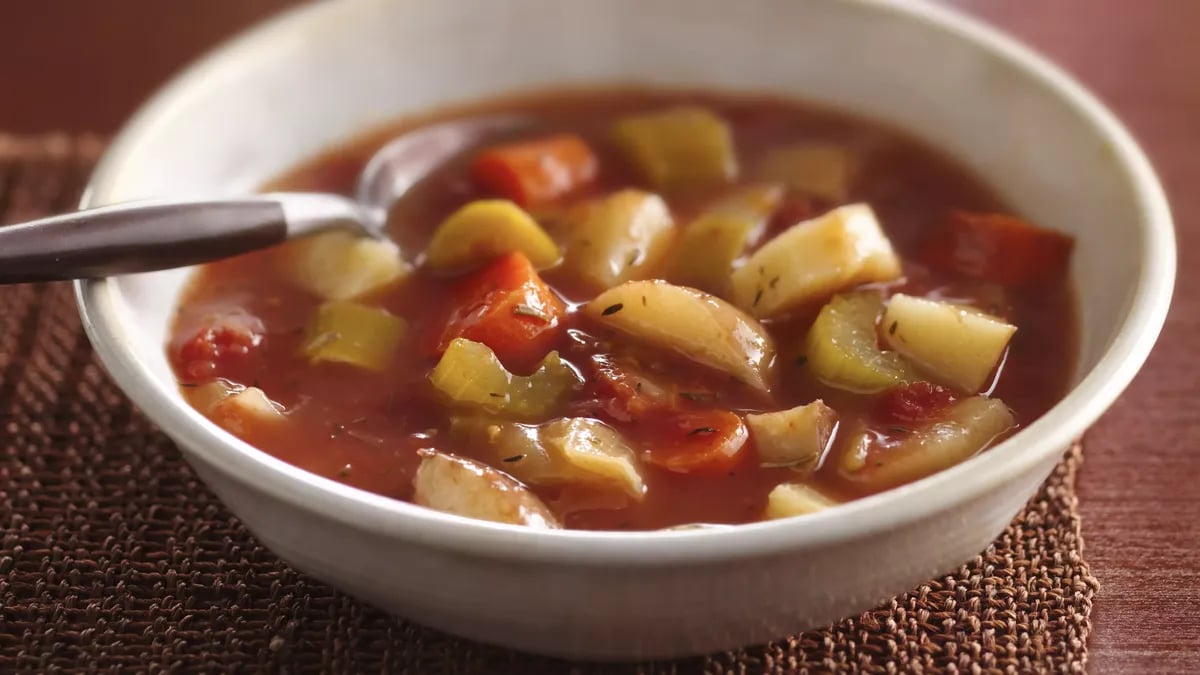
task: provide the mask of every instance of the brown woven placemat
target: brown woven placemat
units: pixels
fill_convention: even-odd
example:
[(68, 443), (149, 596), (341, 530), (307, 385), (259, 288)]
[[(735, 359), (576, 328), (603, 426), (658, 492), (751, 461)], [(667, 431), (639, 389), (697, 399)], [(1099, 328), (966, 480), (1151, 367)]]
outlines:
[[(136, 411), (104, 373), (82, 331), (68, 285), (0, 286), (0, 672), (145, 671), (395, 672), (409, 674), (659, 673), (926, 672), (1083, 672), (1090, 611), (1097, 585), (1082, 557), (1074, 483), (1081, 456), (1075, 448), (1025, 510), (986, 552), (953, 574), (933, 580), (869, 613), (774, 644), (680, 662), (631, 665), (577, 665), (515, 653), (458, 639), (391, 617), (295, 572), (256, 542), (197, 479), (173, 445)], [(57, 136), (21, 139), (0, 135), (0, 224), (70, 209), (102, 144), (98, 139)]]

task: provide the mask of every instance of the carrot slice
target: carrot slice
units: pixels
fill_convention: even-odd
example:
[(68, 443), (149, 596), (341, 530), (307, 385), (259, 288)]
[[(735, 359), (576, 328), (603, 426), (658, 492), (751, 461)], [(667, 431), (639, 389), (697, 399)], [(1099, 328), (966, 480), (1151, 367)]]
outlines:
[(476, 157), (471, 169), (474, 182), (483, 189), (507, 198), (522, 206), (534, 206), (551, 202), (594, 180), (599, 165), (591, 149), (583, 139), (576, 135), (560, 134), (539, 139), (496, 146), (486, 150)]
[(497, 258), (485, 268), (463, 280), (456, 289), (456, 305), (442, 333), (437, 351), (440, 355), (455, 338), (464, 338), (487, 345), (508, 369), (521, 371), (531, 369), (549, 352), (565, 327), (566, 305), (541, 278), (523, 253), (515, 252)]
[(748, 432), (741, 418), (735, 413), (725, 410), (699, 410), (678, 413), (663, 420), (662, 425), (649, 434), (646, 461), (673, 472), (693, 474), (717, 474), (726, 472), (739, 462), (747, 446)]
[(1015, 217), (1002, 214), (953, 212), (941, 227), (937, 228), (926, 243), (921, 258), (934, 268), (1004, 285), (1035, 286), (1059, 278), (1066, 272), (1074, 242), (1073, 237), (1035, 226)]

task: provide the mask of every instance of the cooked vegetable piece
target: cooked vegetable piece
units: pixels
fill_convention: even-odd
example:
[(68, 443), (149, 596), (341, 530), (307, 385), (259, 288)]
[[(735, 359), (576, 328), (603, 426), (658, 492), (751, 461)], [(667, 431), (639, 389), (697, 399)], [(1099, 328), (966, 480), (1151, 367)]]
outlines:
[(597, 174), (598, 162), (588, 144), (576, 134), (558, 134), (542, 138), (514, 142), (489, 148), (478, 155), (472, 164), (471, 173), (476, 184), (489, 191), (523, 206), (536, 206), (556, 200), (591, 182)]
[(819, 399), (808, 404), (781, 411), (746, 415), (745, 420), (756, 448), (761, 465), (768, 467), (790, 467), (800, 470), (811, 470), (815, 468), (834, 435), (838, 420), (836, 412)]
[(613, 136), (616, 143), (630, 161), (655, 188), (666, 190), (686, 190), (706, 187), (737, 178), (738, 166), (731, 130), (726, 122), (710, 110), (697, 106), (681, 106), (660, 111), (632, 115), (619, 119), (614, 126)]
[(430, 381), (441, 396), (453, 405), (474, 409), (515, 419), (534, 419), (547, 416), (564, 403), (570, 391), (581, 384), (579, 375), (553, 351), (547, 355), (532, 375), (518, 376), (508, 372), (489, 348), (479, 343), (460, 338), (453, 340), (430, 375)]
[(770, 392), (775, 349), (773, 341), (762, 325), (725, 301), (702, 292), (656, 280), (627, 282), (596, 297), (584, 307), (583, 312), (594, 321), (648, 345), (673, 352), (688, 359), (728, 374), (761, 391)]
[(841, 207), (814, 219), (794, 225), (762, 246), (732, 276), (732, 301), (758, 318), (775, 318), (812, 302), (823, 301), (836, 292), (862, 283), (891, 280), (900, 276), (900, 263), (869, 205), (855, 204)]
[(899, 383), (919, 379), (915, 371), (897, 352), (880, 350), (879, 345), (877, 323), (884, 309), (882, 296), (878, 292), (862, 291), (834, 296), (822, 309), (808, 332), (805, 349), (807, 364), (815, 378), (830, 386), (857, 393), (872, 393), (884, 390)]
[(539, 528), (556, 529), (560, 527), (552, 512), (539, 498), (514, 479), (496, 469), (469, 459), (431, 450), (422, 450), (423, 458), (413, 479), (413, 500), (416, 504), (451, 514), (503, 523), (522, 525)]
[(822, 142), (810, 142), (771, 151), (764, 160), (758, 175), (767, 180), (781, 181), (791, 189), (809, 195), (839, 203), (847, 198), (856, 170), (855, 159), (846, 146)]
[(670, 269), (666, 275), (673, 282), (719, 295), (727, 293), (733, 263), (759, 235), (764, 226), (781, 202), (783, 191), (778, 185), (764, 185), (745, 188), (717, 202), (688, 224), (675, 248)]
[(320, 305), (315, 311), (308, 325), (301, 351), (311, 363), (332, 362), (344, 363), (371, 370), (382, 370), (387, 366), (408, 329), (406, 322), (382, 309), (344, 301), (332, 301)]
[(401, 258), (399, 249), (391, 242), (359, 237), (346, 232), (337, 231), (309, 237), (290, 242), (279, 250), (277, 260), (283, 274), (298, 286), (325, 300), (348, 300), (382, 288), (406, 277), (412, 268)]
[(679, 473), (711, 475), (725, 473), (740, 461), (747, 444), (748, 433), (742, 419), (735, 413), (724, 410), (699, 410), (666, 415), (654, 421), (654, 428), (643, 432), (648, 448), (644, 457), (645, 461), (665, 469)]
[(257, 424), (271, 424), (285, 420), (282, 406), (270, 400), (259, 387), (246, 387), (223, 380), (215, 380), (199, 387), (194, 388), (190, 396), (192, 404), (219, 426), (235, 434), (245, 433), (248, 427)]
[(1035, 226), (1016, 217), (1000, 214), (955, 212), (929, 237), (922, 255), (923, 260), (937, 269), (1010, 286), (1025, 286), (1042, 284), (1054, 280), (1067, 269), (1074, 242), (1073, 237)]
[(485, 268), (461, 281), (456, 288), (454, 309), (441, 336), (438, 348), (442, 352), (454, 339), (464, 338), (488, 345), (508, 367), (524, 370), (532, 368), (552, 347), (564, 329), (566, 306), (559, 296), (545, 284), (523, 253), (515, 252), (496, 259)]
[(595, 419), (583, 418), (560, 418), (538, 426), (481, 420), (465, 420), (455, 419), (455, 433), (463, 435), (475, 445), (489, 448), (497, 464), (519, 479), (529, 484), (547, 486), (571, 485), (621, 492), (633, 499), (640, 500), (645, 496), (646, 487), (638, 467), (634, 450), (615, 429)]
[(560, 260), (561, 254), (557, 245), (529, 214), (510, 201), (494, 199), (472, 201), (447, 217), (435, 230), (426, 252), (425, 264), (434, 272), (452, 274), (475, 269), (488, 263), (498, 256), (514, 252), (522, 252), (535, 267), (541, 269), (552, 266)]
[(891, 297), (883, 317), (884, 339), (889, 346), (930, 374), (934, 380), (969, 393), (975, 393), (983, 387), (1001, 359), (1017, 327), (968, 307), (900, 294)]
[(764, 517), (768, 519), (776, 519), (811, 514), (836, 505), (837, 503), (812, 486), (801, 483), (783, 483), (772, 489), (768, 496)]
[(565, 267), (590, 286), (598, 290), (606, 289), (624, 281), (637, 278), (654, 269), (663, 257), (670, 242), (674, 224), (670, 211), (660, 196), (635, 190), (622, 190), (576, 211), (579, 220), (573, 229), (564, 263)]
[(889, 433), (899, 434), (899, 438), (881, 442), (879, 433), (862, 428), (851, 441), (848, 454), (843, 458), (841, 475), (873, 490), (881, 490), (922, 478), (954, 465), (976, 454), (1014, 426), (1015, 422), (1012, 412), (1002, 401), (974, 395), (946, 407), (937, 418), (913, 429), (901, 428), (889, 429)]

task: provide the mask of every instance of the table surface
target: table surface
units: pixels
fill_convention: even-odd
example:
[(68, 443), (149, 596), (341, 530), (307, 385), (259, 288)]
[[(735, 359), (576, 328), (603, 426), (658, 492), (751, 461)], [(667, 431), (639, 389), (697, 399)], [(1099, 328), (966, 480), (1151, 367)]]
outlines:
[[(1102, 585), (1095, 606), (1091, 672), (1188, 672), (1200, 647), (1200, 491), (1194, 483), (1200, 471), (1196, 424), (1200, 419), (1200, 367), (1191, 347), (1200, 328), (1200, 298), (1190, 292), (1200, 284), (1200, 267), (1191, 267), (1200, 244), (1200, 94), (1200, 41), (1195, 41), (1200, 2), (1184, 0), (1060, 0), (1049, 4), (1012, 0), (957, 0), (954, 4), (995, 23), (1052, 57), (1111, 105), (1145, 147), (1166, 184), (1176, 218), (1181, 255), (1177, 295), (1162, 338), (1141, 374), (1114, 408), (1089, 432), (1080, 487), (1086, 555)], [(34, 132), (55, 130), (112, 132), (144, 96), (188, 59), (240, 27), (290, 4), (295, 0), (128, 0), (115, 4), (68, 0), (54, 3), (10, 3), (0, 10), (0, 88), (7, 93), (0, 105), (0, 131)]]

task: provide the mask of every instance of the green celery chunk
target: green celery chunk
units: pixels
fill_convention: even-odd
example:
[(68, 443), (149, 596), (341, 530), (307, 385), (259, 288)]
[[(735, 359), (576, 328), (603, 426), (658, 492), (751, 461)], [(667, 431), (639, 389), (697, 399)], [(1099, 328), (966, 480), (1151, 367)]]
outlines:
[(553, 351), (545, 357), (532, 375), (522, 376), (511, 374), (486, 345), (459, 337), (452, 341), (431, 373), (430, 380), (434, 387), (449, 404), (459, 407), (469, 408), (504, 417), (519, 419), (534, 419), (548, 415), (563, 402), (571, 390), (581, 383), (578, 374)]
[(878, 345), (877, 322), (883, 310), (883, 301), (880, 294), (868, 290), (834, 296), (822, 309), (809, 331), (806, 341), (807, 363), (818, 380), (830, 386), (858, 393), (871, 393), (880, 391), (902, 383), (920, 379), (912, 367), (896, 352), (881, 350)]
[(320, 305), (314, 313), (309, 323), (301, 351), (312, 363), (331, 362), (344, 363), (371, 370), (382, 370), (387, 366), (408, 329), (406, 322), (382, 309), (344, 301), (331, 301)]
[(627, 116), (618, 120), (613, 131), (614, 141), (631, 162), (652, 185), (663, 190), (687, 190), (706, 187), (735, 179), (738, 172), (738, 164), (731, 131), (727, 123), (710, 110), (699, 106), (681, 106), (664, 110)]

